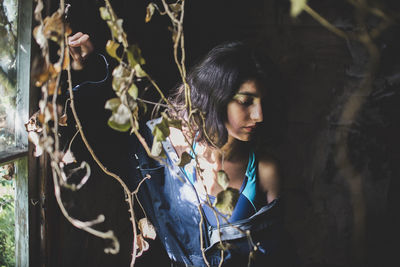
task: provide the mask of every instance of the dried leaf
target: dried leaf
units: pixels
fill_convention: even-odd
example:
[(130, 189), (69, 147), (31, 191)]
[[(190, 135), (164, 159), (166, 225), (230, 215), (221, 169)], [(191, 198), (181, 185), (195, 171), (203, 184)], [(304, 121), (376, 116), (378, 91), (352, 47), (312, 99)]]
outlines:
[(72, 153), (70, 149), (68, 149), (66, 153), (63, 156), (61, 160), (64, 164), (76, 163), (76, 160)]
[(131, 67), (135, 67), (138, 64), (142, 65), (145, 64), (145, 60), (142, 56), (141, 54), (141, 50), (138, 45), (137, 45), (134, 44), (129, 46), (126, 52), (127, 52), (127, 58), (129, 63)]
[[(57, 84), (57, 80), (53, 78), (49, 79), (51, 80), (48, 80), (47, 84), (44, 85), (44, 88), (46, 88), (48, 96), (49, 95), (50, 96), (54, 94), (55, 93)], [(59, 89), (57, 93), (58, 94), (60, 94), (60, 88), (57, 89)]]
[(111, 16), (107, 8), (105, 7), (100, 7), (99, 9), (101, 18), (104, 20), (111, 20)]
[(127, 97), (128, 105), (129, 108), (132, 112), (132, 116), (135, 117), (137, 116), (139, 110), (138, 103), (136, 100), (130, 97), (128, 99)]
[(178, 128), (176, 127), (181, 127), (181, 122), (177, 120), (173, 120), (168, 118), (168, 116), (164, 113), (162, 113), (162, 121), (155, 125), (155, 126), (152, 132), (153, 136), (154, 136), (154, 140), (160, 141), (164, 141), (170, 134), (169, 126), (173, 127)]
[(65, 35), (66, 35), (68, 36), (72, 34), (72, 30), (69, 25), (70, 24), (66, 24), (65, 27)]
[(47, 65), (49, 66), (44, 65), (42, 70), (39, 75), (38, 74), (35, 78), (35, 86), (40, 87), (50, 79), (54, 79), (57, 77), (58, 73), (54, 65), (53, 64)]
[(183, 152), (178, 163), (178, 166), (183, 168), (184, 166), (190, 162), (191, 162), (192, 158), (192, 157), (189, 153), (185, 152)]
[(169, 122), (169, 126), (172, 127), (182, 130), (182, 121), (180, 120), (174, 119), (170, 119)]
[(112, 112), (116, 112), (118, 108), (121, 103), (120, 99), (118, 98), (112, 98), (107, 101), (105, 105), (105, 109), (111, 110)]
[(145, 240), (141, 234), (138, 234), (137, 237), (137, 241), (138, 251), (136, 255), (136, 257), (138, 257), (142, 255), (145, 250), (146, 252), (149, 248), (149, 245), (147, 241)]
[(130, 121), (131, 113), (128, 107), (123, 104), (120, 104), (117, 109), (108, 120), (108, 125), (112, 128), (118, 131), (125, 132), (129, 130), (131, 126)]
[(45, 114), (41, 113), (38, 115), (38, 119), (41, 124), (45, 123), (44, 122), (44, 115)]
[(169, 4), (169, 6), (170, 10), (174, 13), (175, 17), (178, 16), (179, 12), (183, 11), (182, 10), (182, 5), (179, 3), (172, 3), (174, 4)]
[(140, 78), (148, 76), (147, 75), (147, 74), (138, 63), (137, 65), (136, 63), (135, 68), (134, 66), (136, 76)]
[(229, 216), (231, 215), (237, 202), (239, 195), (239, 190), (232, 188), (228, 187), (227, 189), (222, 191), (218, 194), (215, 202), (214, 205), (220, 212)]
[(126, 68), (121, 64), (117, 66), (113, 71), (112, 75), (115, 77), (124, 77), (128, 76), (130, 72), (128, 72), (130, 71)]
[(128, 121), (125, 123), (121, 124), (116, 122), (114, 117), (112, 116), (111, 116), (108, 121), (108, 125), (113, 129), (121, 132), (125, 132), (129, 130), (131, 126), (129, 121)]
[(64, 34), (68, 35), (72, 33), (72, 31), (68, 24), (65, 24), (64, 19), (64, 14), (60, 8), (49, 17), (46, 17), (42, 22), (41, 17), (41, 10), (43, 9), (43, 5), (40, 1), (36, 8), (35, 13), (35, 17), (41, 24), (34, 28), (33, 34), (36, 41), (39, 45), (42, 50), (42, 54), (45, 55), (48, 53), (48, 39), (49, 39), (59, 44), (64, 40)]
[(43, 149), (40, 145), (36, 145), (38, 146), (35, 146), (34, 157), (40, 157), (43, 153)]
[(60, 126), (67, 126), (67, 120), (68, 118), (66, 113), (64, 114), (60, 117), (58, 122)]
[(160, 141), (164, 141), (170, 134), (170, 132), (168, 124), (168, 120), (163, 117), (160, 123), (156, 124), (152, 132), (153, 136), (154, 136), (155, 140)]
[(50, 39), (58, 43), (62, 40), (63, 36), (62, 34), (64, 22), (63, 24), (63, 15), (65, 15), (61, 12), (61, 8), (51, 15), (51, 17), (46, 17), (44, 20), (43, 35), (48, 39)]
[(116, 117), (117, 121), (122, 124), (129, 120), (131, 116), (131, 113), (128, 107), (123, 104), (121, 104), (118, 108), (116, 113), (113, 114), (117, 116)]
[(28, 138), (35, 146), (34, 156), (37, 157), (38, 157), (43, 154), (43, 148), (40, 143), (40, 136), (36, 132), (30, 131), (32, 132), (28, 132)]
[(129, 85), (130, 81), (130, 74), (129, 70), (122, 65), (120, 63), (120, 65), (116, 67), (113, 71), (112, 75), (113, 77), (112, 86), (118, 96), (120, 96), (122, 91)]
[(108, 19), (107, 24), (111, 31), (112, 36), (116, 39), (126, 47), (128, 46), (125, 33), (122, 26), (123, 25), (123, 21), (122, 19), (118, 19), (115, 21), (109, 20)]
[(39, 143), (39, 134), (38, 134), (35, 132), (29, 132), (28, 135), (29, 142), (30, 140), (34, 145), (38, 145)]
[(37, 43), (41, 49), (47, 49), (48, 43), (47, 39), (44, 34), (43, 31), (43, 24), (36, 26), (33, 31), (33, 35)]
[(39, 114), (39, 111), (36, 111), (31, 117), (28, 122), (24, 124), (27, 132), (33, 131), (38, 133), (43, 131), (41, 130), (43, 130), (40, 123), (39, 122), (38, 118)]
[(151, 154), (155, 157), (161, 157), (165, 158), (166, 157), (165, 153), (163, 149), (162, 143), (161, 141), (153, 140), (153, 142), (151, 150)]
[(149, 238), (153, 240), (156, 238), (156, 232), (154, 227), (150, 221), (146, 218), (141, 218), (138, 223), (138, 227), (142, 234), (144, 238)]
[(128, 94), (135, 100), (137, 99), (138, 95), (138, 89), (136, 85), (137, 84), (132, 83), (129, 89), (128, 90)]
[(146, 12), (145, 23), (148, 23), (151, 19), (153, 15), (155, 10), (155, 6), (154, 3), (149, 3), (149, 4), (146, 9)]
[(291, 0), (291, 8), (290, 13), (292, 17), (297, 17), (304, 9), (307, 4), (307, 0)]
[(228, 188), (229, 184), (229, 180), (228, 176), (226, 172), (222, 170), (219, 170), (217, 173), (217, 180), (219, 184), (224, 189), (222, 190), (226, 190)]
[(120, 61), (121, 59), (117, 54), (116, 52), (120, 45), (119, 43), (112, 41), (114, 40), (109, 40), (106, 45), (106, 50), (109, 55), (114, 58)]
[(39, 74), (36, 78), (35, 86), (39, 87), (43, 85), (43, 83), (44, 83), (48, 80), (49, 76), (50, 75), (48, 71), (46, 69), (46, 71)]
[(181, 120), (169, 118), (167, 114), (164, 112), (161, 113), (161, 114), (163, 118), (167, 120), (168, 121), (168, 125), (169, 127), (173, 127), (181, 130), (182, 128), (182, 122)]

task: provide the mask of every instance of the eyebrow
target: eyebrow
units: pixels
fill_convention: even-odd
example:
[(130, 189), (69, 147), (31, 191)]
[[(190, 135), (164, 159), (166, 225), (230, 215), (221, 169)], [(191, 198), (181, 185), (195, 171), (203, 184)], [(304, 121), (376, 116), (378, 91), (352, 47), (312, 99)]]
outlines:
[(258, 94), (249, 92), (239, 92), (234, 96), (238, 95), (242, 95), (256, 97), (260, 97)]

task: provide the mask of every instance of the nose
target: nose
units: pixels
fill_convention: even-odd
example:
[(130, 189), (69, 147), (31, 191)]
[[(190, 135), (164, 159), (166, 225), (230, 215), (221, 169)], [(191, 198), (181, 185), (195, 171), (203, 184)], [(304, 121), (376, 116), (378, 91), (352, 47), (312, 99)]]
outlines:
[(263, 116), (262, 107), (261, 103), (258, 103), (253, 106), (253, 107), (250, 114), (250, 119), (255, 122), (262, 122), (263, 120)]

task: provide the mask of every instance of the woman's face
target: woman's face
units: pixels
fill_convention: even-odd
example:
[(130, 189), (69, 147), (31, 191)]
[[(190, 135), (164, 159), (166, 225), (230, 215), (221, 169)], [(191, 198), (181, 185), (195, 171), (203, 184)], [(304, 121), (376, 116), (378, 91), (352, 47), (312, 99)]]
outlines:
[(256, 128), (257, 124), (258, 123), (263, 121), (262, 103), (262, 92), (258, 83), (254, 80), (248, 80), (242, 84), (238, 91), (231, 101), (228, 103), (227, 110), (227, 120), (225, 124), (228, 132), (229, 136), (242, 141), (249, 141)]

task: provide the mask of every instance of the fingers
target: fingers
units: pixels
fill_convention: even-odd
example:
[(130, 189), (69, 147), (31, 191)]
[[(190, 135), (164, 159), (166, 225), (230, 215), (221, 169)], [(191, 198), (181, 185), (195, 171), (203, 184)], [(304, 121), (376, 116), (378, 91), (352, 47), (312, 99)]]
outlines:
[(70, 52), (70, 54), (75, 61), (82, 62), (83, 60), (81, 49), (78, 47), (71, 47)]
[(83, 67), (84, 61), (87, 56), (93, 51), (93, 46), (90, 40), (90, 36), (81, 32), (77, 32), (77, 33), (73, 35), (68, 37), (68, 44), (70, 48), (70, 54), (74, 60), (72, 63), (73, 69), (82, 69)]
[(69, 46), (74, 47), (86, 46), (87, 47), (92, 47), (92, 46), (89, 35), (88, 34), (84, 34), (81, 32), (79, 32), (68, 38), (68, 42)]
[(68, 44), (71, 46), (76, 46), (76, 42), (81, 36), (82, 38), (83, 33), (81, 32), (79, 32), (73, 35), (68, 37)]
[(89, 35), (86, 34), (79, 38), (79, 42), (83, 43), (82, 48), (82, 57), (85, 58), (93, 51), (93, 47), (91, 42), (89, 38)]

